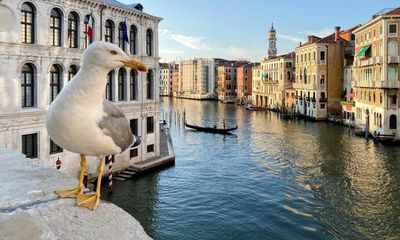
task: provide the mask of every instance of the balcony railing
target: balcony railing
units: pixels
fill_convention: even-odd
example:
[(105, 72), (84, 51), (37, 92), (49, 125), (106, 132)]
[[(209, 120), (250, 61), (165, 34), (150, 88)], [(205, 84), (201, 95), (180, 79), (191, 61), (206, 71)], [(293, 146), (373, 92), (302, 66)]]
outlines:
[(327, 102), (327, 98), (323, 97), (325, 98), (322, 97), (320, 99), (319, 97), (319, 102)]
[(400, 88), (400, 82), (398, 81), (381, 81), (378, 80), (374, 81), (352, 81), (352, 85), (356, 87), (360, 87), (375, 88)]
[(399, 56), (388, 56), (388, 61), (389, 65), (391, 63), (399, 63)]

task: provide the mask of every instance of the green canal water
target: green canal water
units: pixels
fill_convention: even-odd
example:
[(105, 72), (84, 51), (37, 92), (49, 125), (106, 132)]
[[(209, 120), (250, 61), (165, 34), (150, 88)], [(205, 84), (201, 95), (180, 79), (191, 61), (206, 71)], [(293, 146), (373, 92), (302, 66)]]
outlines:
[(211, 126), (226, 119), (226, 126), (239, 125), (233, 135), (220, 135), (198, 132), (186, 129), (173, 121), (171, 130), (176, 156), (175, 166), (124, 182), (115, 181), (112, 195), (103, 194), (103, 198), (120, 206), (140, 221), (149, 235), (155, 239), (187, 240), (194, 239), (386, 239), (400, 239), (400, 147), (380, 145), (349, 134), (348, 128), (323, 122), (288, 121), (280, 119), (273, 113), (247, 111), (240, 107), (212, 102), (201, 102), (188, 100), (163, 98), (162, 109), (166, 112), (186, 111), (186, 122)]

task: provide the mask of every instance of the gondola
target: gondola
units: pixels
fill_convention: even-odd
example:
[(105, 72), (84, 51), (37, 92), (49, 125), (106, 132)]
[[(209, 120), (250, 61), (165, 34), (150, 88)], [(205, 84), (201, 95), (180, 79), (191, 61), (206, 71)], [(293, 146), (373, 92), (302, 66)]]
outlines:
[(238, 126), (231, 128), (224, 128), (208, 127), (204, 127), (193, 125), (186, 123), (185, 124), (186, 127), (194, 129), (200, 131), (212, 133), (225, 134), (230, 134), (230, 131), (236, 130), (238, 127)]

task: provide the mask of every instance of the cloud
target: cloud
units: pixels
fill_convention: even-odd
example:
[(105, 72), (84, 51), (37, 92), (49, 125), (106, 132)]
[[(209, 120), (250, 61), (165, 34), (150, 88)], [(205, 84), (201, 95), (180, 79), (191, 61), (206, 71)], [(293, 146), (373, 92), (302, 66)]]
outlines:
[(292, 36), (293, 35), (279, 34), (278, 32), (277, 37), (279, 38), (286, 39), (297, 43), (302, 42), (306, 39), (304, 37)]
[(160, 29), (159, 32), (161, 36), (165, 36), (166, 38), (171, 39), (188, 48), (199, 51), (206, 50), (213, 50), (204, 42), (205, 38), (204, 37), (190, 36), (188, 35), (178, 34), (166, 29)]
[(277, 34), (277, 37), (298, 43), (307, 41), (307, 36), (312, 35), (320, 37), (324, 37), (329, 35), (333, 33), (333, 29), (329, 28), (322, 28), (324, 29), (316, 30), (305, 30), (299, 31), (295, 34), (294, 35), (286, 34)]
[(172, 49), (167, 49), (161, 48), (160, 50), (160, 54), (163, 55), (181, 55), (185, 53), (185, 51)]

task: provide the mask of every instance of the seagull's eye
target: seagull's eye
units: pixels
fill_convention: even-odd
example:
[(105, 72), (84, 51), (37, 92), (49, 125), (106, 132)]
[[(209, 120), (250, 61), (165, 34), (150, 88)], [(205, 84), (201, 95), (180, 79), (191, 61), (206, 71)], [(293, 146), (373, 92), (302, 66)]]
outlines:
[(115, 50), (111, 50), (110, 53), (113, 55), (117, 55), (117, 52)]

